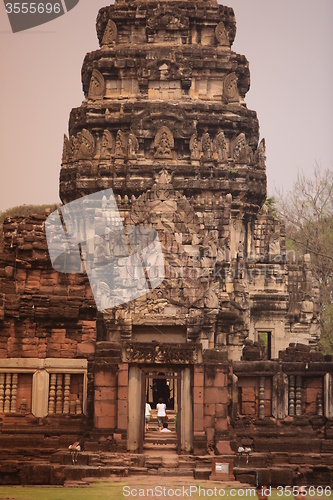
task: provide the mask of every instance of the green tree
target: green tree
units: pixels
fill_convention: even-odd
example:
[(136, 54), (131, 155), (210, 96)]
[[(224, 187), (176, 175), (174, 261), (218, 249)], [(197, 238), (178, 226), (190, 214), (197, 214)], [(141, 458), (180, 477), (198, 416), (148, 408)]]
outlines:
[(307, 253), (311, 254), (312, 269), (313, 275), (318, 281), (320, 290), (321, 322), (321, 348), (326, 352), (333, 353), (333, 169), (324, 170), (317, 163), (314, 168), (312, 177), (307, 177), (303, 172), (299, 172), (292, 190), (285, 195), (282, 190), (277, 192), (277, 206), (280, 217), (284, 219), (286, 226), (287, 245), (298, 253), (302, 254)]

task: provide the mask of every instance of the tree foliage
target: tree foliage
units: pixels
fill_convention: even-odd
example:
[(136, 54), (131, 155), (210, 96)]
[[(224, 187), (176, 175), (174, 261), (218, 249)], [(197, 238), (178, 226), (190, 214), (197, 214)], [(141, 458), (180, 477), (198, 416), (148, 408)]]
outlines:
[(303, 172), (299, 172), (292, 190), (285, 195), (282, 190), (277, 192), (277, 205), (279, 213), (286, 223), (287, 244), (298, 253), (311, 253), (311, 258), (313, 275), (319, 284), (320, 292), (321, 320), (321, 346), (325, 352), (333, 352), (333, 169), (323, 170), (320, 165), (316, 164), (311, 178), (307, 177)]

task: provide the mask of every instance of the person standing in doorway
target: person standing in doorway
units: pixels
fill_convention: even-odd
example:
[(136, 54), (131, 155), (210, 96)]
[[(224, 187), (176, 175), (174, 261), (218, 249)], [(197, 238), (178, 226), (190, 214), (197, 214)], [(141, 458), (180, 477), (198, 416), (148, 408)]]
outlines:
[(145, 431), (148, 431), (149, 429), (149, 422), (151, 418), (151, 407), (149, 403), (147, 402), (146, 401), (145, 408)]
[(166, 420), (166, 404), (164, 403), (162, 398), (160, 398), (156, 406), (157, 410), (157, 417), (159, 429), (159, 431), (161, 431), (163, 427), (163, 425)]

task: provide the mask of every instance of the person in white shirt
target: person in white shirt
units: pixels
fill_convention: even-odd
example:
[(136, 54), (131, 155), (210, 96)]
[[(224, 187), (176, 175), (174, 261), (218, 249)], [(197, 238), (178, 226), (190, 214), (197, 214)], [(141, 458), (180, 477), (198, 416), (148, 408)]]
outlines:
[(149, 403), (146, 403), (145, 406), (145, 431), (148, 431), (149, 429), (149, 422), (151, 418), (151, 407)]
[(161, 431), (164, 423), (166, 420), (166, 406), (163, 402), (163, 400), (164, 399), (160, 398), (156, 406), (157, 412), (157, 419), (158, 421), (159, 431)]
[(162, 434), (162, 432), (165, 433), (169, 433), (172, 431), (168, 429), (168, 423), (166, 422), (163, 423), (163, 427), (160, 431)]

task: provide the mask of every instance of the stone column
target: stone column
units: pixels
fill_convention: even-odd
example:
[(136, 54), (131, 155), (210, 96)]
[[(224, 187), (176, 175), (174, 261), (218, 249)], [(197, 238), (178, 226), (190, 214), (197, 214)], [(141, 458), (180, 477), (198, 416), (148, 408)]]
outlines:
[(202, 366), (194, 365), (194, 376), (193, 399), (193, 404), (194, 426), (194, 433), (199, 432), (203, 432), (204, 430), (203, 420), (204, 416), (203, 394), (204, 386), (204, 370)]
[(333, 419), (333, 374), (331, 373), (327, 373), (324, 378), (324, 414), (327, 419)]
[(121, 431), (127, 431), (128, 419), (128, 364), (118, 364), (118, 389), (117, 394), (118, 392), (117, 425), (117, 429)]
[(141, 426), (143, 426), (144, 412), (141, 407), (142, 383), (142, 370), (138, 367), (130, 367), (128, 375), (128, 437), (127, 450), (133, 452), (138, 450), (140, 441)]
[(288, 376), (280, 371), (279, 373), (275, 374), (273, 378), (272, 388), (273, 392), (272, 397), (272, 414), (275, 418), (280, 419), (284, 419), (288, 414)]
[(186, 452), (190, 452), (193, 448), (193, 413), (192, 408), (191, 385), (191, 375), (190, 368), (184, 368), (181, 373), (181, 413), (182, 411), (181, 420), (181, 450)]
[[(48, 413), (48, 409), (50, 409), (49, 398), (49, 373), (45, 370), (38, 370), (33, 374), (32, 385), (32, 407), (31, 411), (34, 416), (44, 418)], [(53, 414), (54, 412), (54, 399), (53, 401)], [(55, 378), (55, 374), (52, 374), (51, 377), (54, 375)]]

